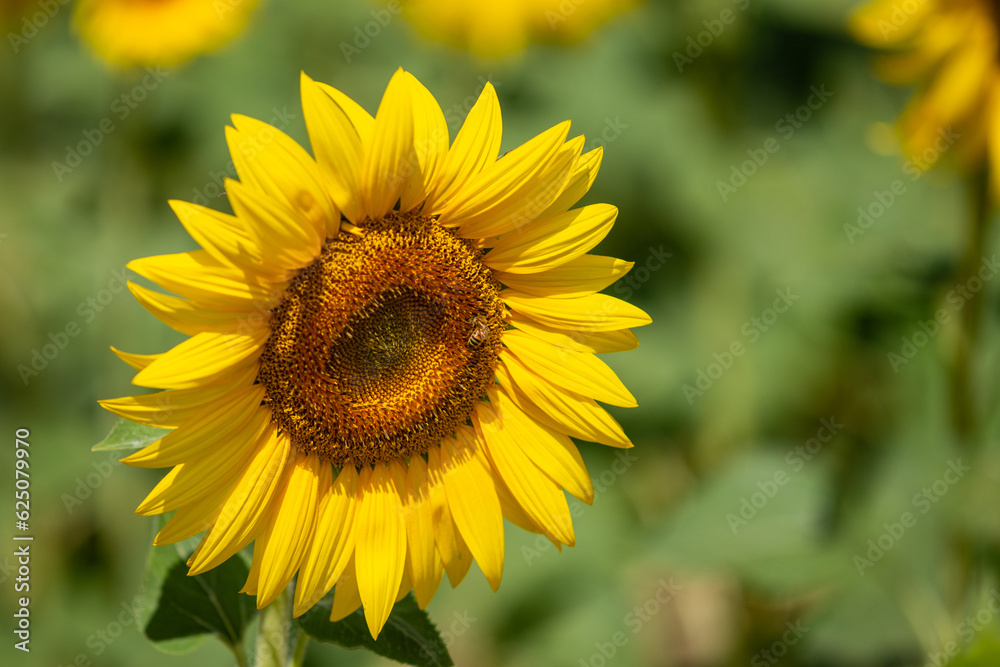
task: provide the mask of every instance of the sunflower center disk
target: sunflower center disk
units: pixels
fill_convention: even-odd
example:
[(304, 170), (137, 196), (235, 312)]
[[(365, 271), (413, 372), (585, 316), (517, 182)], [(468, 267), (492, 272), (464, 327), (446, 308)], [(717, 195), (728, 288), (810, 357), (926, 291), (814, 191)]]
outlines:
[(262, 356), (258, 380), (263, 384), (276, 421), (300, 450), (317, 454), (335, 466), (362, 465), (418, 455), (466, 422), (479, 398), (494, 381), (504, 311), (497, 284), (481, 261), (481, 252), (426, 217), (393, 214), (385, 219), (366, 223), (363, 236), (344, 234), (326, 245), (320, 257), (294, 277), (279, 306), (272, 312), (271, 333)]

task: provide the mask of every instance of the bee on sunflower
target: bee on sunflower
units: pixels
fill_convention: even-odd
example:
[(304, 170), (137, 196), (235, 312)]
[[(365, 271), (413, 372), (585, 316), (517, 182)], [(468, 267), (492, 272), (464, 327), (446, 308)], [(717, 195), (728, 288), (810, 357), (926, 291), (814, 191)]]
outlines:
[(401, 69), (392, 77), (374, 117), (339, 90), (301, 75), (303, 112), (314, 156), (272, 126), (238, 115), (225, 131), (239, 179), (225, 183), (234, 215), (175, 200), (170, 204), (201, 250), (134, 260), (128, 267), (170, 293), (130, 283), (133, 295), (162, 322), (191, 337), (162, 355), (117, 354), (138, 370), (133, 383), (162, 391), (101, 402), (105, 408), (130, 421), (173, 429), (168, 435), (122, 460), (133, 466), (171, 469), (136, 510), (141, 516), (175, 512), (154, 540), (165, 545), (205, 533), (188, 562), (190, 575), (209, 571), (253, 542), (252, 566), (244, 590), (267, 606), (296, 578), (293, 615), (301, 615), (333, 588), (332, 621), (363, 607), (370, 634), (377, 638), (394, 604), (412, 589), (421, 608), (428, 604), (445, 574), (458, 586), (475, 558), (493, 590), (500, 584), (504, 560), (503, 518), (560, 546), (576, 541), (565, 491), (587, 503), (593, 502), (593, 486), (573, 437), (624, 449), (633, 446), (618, 424), (596, 401), (630, 408), (636, 400), (596, 354), (632, 349), (638, 342), (630, 329), (651, 322), (643, 310), (599, 292), (627, 272), (632, 263), (589, 253), (613, 227), (618, 209), (605, 203), (572, 208), (591, 187), (601, 163), (601, 148), (583, 153), (584, 137), (568, 138), (569, 122), (561, 123), (498, 158), (502, 122), (495, 90), (487, 84), (452, 143), (442, 111), (428, 89)]

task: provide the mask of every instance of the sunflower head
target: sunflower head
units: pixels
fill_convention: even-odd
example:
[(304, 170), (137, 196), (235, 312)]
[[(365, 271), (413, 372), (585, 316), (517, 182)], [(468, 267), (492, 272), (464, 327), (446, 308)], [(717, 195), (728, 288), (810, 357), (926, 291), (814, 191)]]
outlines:
[(333, 621), (363, 605), (372, 636), (377, 636), (395, 602), (411, 590), (425, 607), (445, 574), (457, 586), (475, 558), (493, 589), (499, 586), (503, 565), (503, 518), (563, 546), (575, 543), (565, 491), (589, 503), (594, 489), (572, 437), (619, 447), (632, 446), (620, 427), (595, 401), (633, 407), (633, 397), (595, 353), (630, 349), (638, 343), (629, 328), (650, 322), (645, 312), (599, 292), (631, 268), (628, 262), (587, 253), (609, 232), (618, 211), (605, 203), (572, 208), (595, 180), (601, 149), (583, 153), (583, 137), (567, 140), (569, 123), (562, 123), (500, 157), (501, 121), (495, 90), (487, 85), (453, 142), (437, 101), (413, 76), (401, 70), (392, 78), (374, 118), (340, 91), (302, 76), (303, 107), (314, 157), (272, 126), (237, 115), (226, 134), (240, 180), (225, 183), (233, 215), (182, 202), (171, 202), (178, 218), (203, 249), (133, 261), (129, 268), (160, 285), (166, 293), (130, 283), (130, 290), (153, 315), (191, 337), (162, 355), (118, 354), (138, 370), (134, 383), (163, 391), (102, 402), (106, 408), (129, 420), (172, 428), (166, 437), (123, 460), (135, 466), (172, 468), (136, 510), (144, 515), (176, 511), (155, 541), (169, 543), (206, 532), (189, 562), (191, 574), (203, 573), (253, 542), (252, 568), (244, 590), (266, 606), (297, 576), (294, 612), (300, 615), (334, 588)]
[(481, 56), (495, 57), (522, 51), (529, 42), (554, 43), (571, 43), (581, 40), (611, 18), (636, 4), (635, 0), (589, 0), (585, 2), (564, 0), (486, 0), (472, 4), (461, 0), (407, 0), (403, 5), (403, 11), (424, 35), (470, 51)]
[(994, 185), (1000, 193), (1000, 169), (996, 168), (1000, 152), (1000, 3), (996, 0), (925, 0), (899, 3), (894, 0), (874, 0), (854, 12), (849, 27), (858, 40), (870, 46), (891, 51), (878, 61), (878, 69), (883, 78), (893, 83), (918, 86), (917, 92), (900, 118), (900, 127), (903, 151), (917, 169), (928, 169), (956, 145), (956, 152), (967, 169), (974, 171), (989, 163), (994, 176)]
[(73, 17), (75, 27), (95, 52), (110, 63), (120, 66), (172, 66), (180, 64), (200, 54), (215, 50), (243, 31), (250, 15), (258, 4), (257, 0), (103, 0), (78, 0)]

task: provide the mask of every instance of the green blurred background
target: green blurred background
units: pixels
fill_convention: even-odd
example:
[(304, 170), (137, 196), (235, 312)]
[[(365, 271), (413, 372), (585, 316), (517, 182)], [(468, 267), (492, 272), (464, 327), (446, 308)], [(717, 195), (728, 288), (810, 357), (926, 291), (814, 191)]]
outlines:
[[(456, 590), (444, 584), (429, 608), (459, 665), (832, 665), (994, 664), (999, 625), (989, 602), (997, 588), (1000, 470), (995, 418), (985, 420), (976, 455), (962, 449), (950, 424), (947, 375), (959, 316), (952, 291), (970, 212), (962, 180), (947, 166), (916, 177), (905, 170), (889, 128), (910, 93), (881, 84), (872, 74), (871, 56), (844, 33), (851, 0), (710, 0), (644, 3), (571, 47), (534, 46), (518, 57), (485, 61), (423, 38), (397, 16), (348, 62), (342, 51), (380, 5), (360, 1), (269, 0), (236, 42), (156, 80), (124, 117), (118, 98), (143, 87), (144, 71), (114, 72), (92, 57), (72, 34), (66, 5), (17, 53), (0, 46), (0, 423), (3, 429), (0, 571), (5, 629), (12, 626), (14, 567), (12, 482), (14, 429), (30, 428), (32, 491), (32, 653), (19, 653), (4, 630), (4, 665), (230, 665), (231, 655), (211, 640), (184, 658), (157, 653), (131, 624), (114, 640), (116, 618), (136, 594), (153, 527), (132, 511), (160, 476), (90, 452), (115, 421), (95, 401), (129, 394), (132, 371), (107, 348), (143, 353), (161, 352), (182, 338), (147, 314), (117, 282), (129, 259), (195, 248), (165, 203), (175, 197), (218, 207), (221, 175), (232, 175), (223, 130), (232, 112), (268, 120), (306, 144), (298, 91), (300, 70), (338, 87), (373, 112), (393, 70), (402, 65), (428, 86), (448, 114), (452, 135), (486, 79), (496, 86), (504, 116), (503, 152), (568, 117), (592, 147), (605, 144), (603, 168), (586, 202), (612, 202), (621, 210), (616, 228), (596, 251), (637, 262), (630, 280), (608, 290), (652, 314), (637, 351), (605, 357), (640, 402), (637, 410), (610, 409), (636, 443), (625, 460), (597, 444), (580, 447), (598, 488), (593, 508), (576, 504), (577, 546), (558, 555), (546, 541), (509, 529), (504, 583), (495, 595), (477, 570)], [(976, 409), (996, 416), (997, 286), (988, 280), (973, 298), (985, 300), (984, 344), (974, 357)], [(115, 127), (73, 171), (57, 175), (52, 166), (108, 117)], [(307, 666), (389, 664), (371, 655), (312, 643)], [(18, 370), (54, 339), (65, 344), (36, 376)], [(725, 9), (735, 17), (718, 35), (706, 33)], [(961, 656), (936, 655), (951, 641)], [(873, 215), (861, 228), (858, 207)], [(930, 323), (943, 308), (945, 324)]]

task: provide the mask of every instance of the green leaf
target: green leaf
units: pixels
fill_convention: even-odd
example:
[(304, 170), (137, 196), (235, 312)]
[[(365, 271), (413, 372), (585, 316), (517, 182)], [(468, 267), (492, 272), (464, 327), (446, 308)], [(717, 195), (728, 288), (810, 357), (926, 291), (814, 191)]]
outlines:
[(239, 647), (247, 625), (257, 613), (252, 597), (239, 593), (246, 580), (250, 568), (239, 553), (219, 566), (197, 576), (188, 576), (185, 560), (176, 546), (152, 547), (148, 558), (139, 599), (139, 621), (145, 635), (162, 650), (173, 653), (183, 652), (192, 648), (208, 634), (213, 634), (230, 647)]
[(402, 663), (424, 667), (449, 667), (454, 664), (439, 633), (425, 612), (419, 608), (412, 593), (395, 605), (377, 641), (372, 639), (361, 608), (335, 624), (329, 621), (333, 598), (332, 592), (297, 620), (300, 626), (311, 638), (349, 648), (365, 648), (375, 653)]
[(92, 451), (110, 451), (115, 450), (138, 449), (146, 446), (158, 440), (170, 432), (170, 430), (138, 424), (121, 418), (113, 427), (109, 434), (99, 443), (92, 447)]

